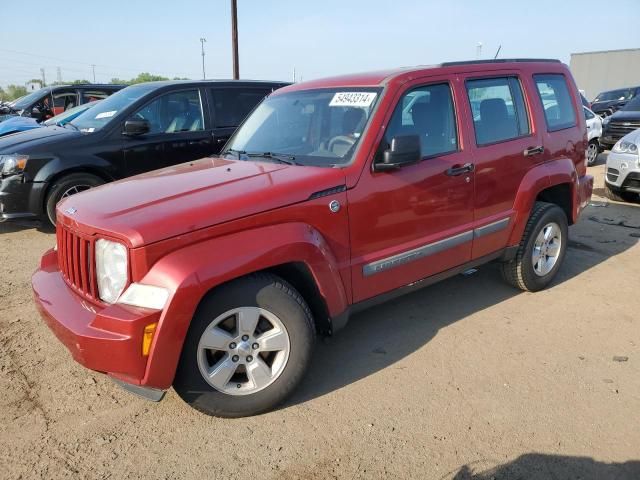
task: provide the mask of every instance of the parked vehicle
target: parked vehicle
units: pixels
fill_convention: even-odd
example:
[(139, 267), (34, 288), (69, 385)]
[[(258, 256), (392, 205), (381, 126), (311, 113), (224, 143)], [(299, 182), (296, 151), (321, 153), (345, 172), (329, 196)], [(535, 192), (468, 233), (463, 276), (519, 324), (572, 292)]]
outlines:
[(603, 132), (599, 142), (603, 149), (610, 149), (624, 136), (640, 127), (640, 95), (628, 103), (620, 110), (603, 120)]
[(48, 126), (63, 126), (71, 121), (99, 102), (98, 100), (93, 102), (87, 103), (69, 109), (64, 112), (38, 124), (36, 119), (30, 117), (14, 116), (0, 123), (0, 137), (11, 134), (43, 127)]
[(601, 118), (588, 108), (583, 106), (583, 111), (585, 116), (588, 139), (587, 160), (587, 165), (591, 166), (595, 164), (598, 155), (601, 151), (599, 140), (602, 134), (602, 122)]
[(82, 84), (78, 85), (60, 85), (45, 87), (26, 95), (11, 103), (0, 106), (0, 123), (14, 116), (30, 117), (42, 122), (75, 106), (106, 98), (125, 87), (124, 85), (108, 84), (104, 85), (98, 84)]
[(640, 200), (640, 159), (639, 155), (640, 141), (640, 129), (637, 129), (626, 135), (615, 144), (607, 158), (606, 164), (605, 187), (605, 193), (607, 197), (613, 200), (630, 202)]
[(139, 84), (123, 89), (63, 126), (33, 130), (17, 135), (0, 138), (0, 163), (4, 160), (0, 182), (0, 219), (7, 220), (21, 218), (44, 218), (55, 224), (56, 205), (60, 199), (107, 182), (206, 156), (219, 152), (247, 113), (269, 93), (286, 84), (277, 82), (235, 81), (169, 81)]
[(640, 93), (640, 87), (632, 87), (602, 92), (596, 96), (591, 105), (591, 110), (603, 118), (610, 116), (624, 106), (630, 100)]
[[(562, 264), (568, 241), (568, 225), (575, 223), (591, 195), (594, 179), (586, 173), (587, 134), (580, 98), (568, 67), (557, 61), (502, 60), (463, 62), (346, 76), (297, 84), (276, 91), (257, 107), (228, 142), (220, 156), (182, 164), (97, 188), (62, 201), (58, 206), (57, 248), (46, 252), (32, 282), (38, 307), (46, 322), (82, 365), (110, 376), (127, 389), (157, 401), (171, 385), (184, 400), (204, 413), (229, 417), (251, 415), (272, 408), (290, 394), (302, 378), (311, 357), (315, 335), (338, 332), (354, 312), (490, 261), (499, 261), (506, 281), (518, 288), (535, 292), (550, 284)], [(479, 102), (477, 117), (472, 110), (472, 103)]]

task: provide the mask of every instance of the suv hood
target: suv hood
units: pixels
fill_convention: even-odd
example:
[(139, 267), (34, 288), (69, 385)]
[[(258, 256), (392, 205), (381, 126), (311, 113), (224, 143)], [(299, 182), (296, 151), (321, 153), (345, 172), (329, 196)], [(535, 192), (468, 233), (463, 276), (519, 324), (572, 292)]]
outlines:
[(0, 154), (13, 154), (15, 153), (26, 154), (30, 153), (30, 149), (51, 144), (52, 140), (59, 141), (66, 141), (83, 135), (82, 133), (71, 129), (66, 129), (62, 127), (52, 126), (45, 128), (38, 128), (29, 130), (0, 138)]
[(608, 121), (640, 121), (640, 111), (630, 110), (629, 111), (619, 110), (609, 117), (611, 119)]
[(313, 193), (345, 184), (345, 177), (341, 169), (331, 168), (292, 166), (267, 162), (241, 161), (210, 157), (114, 182), (79, 194), (60, 202), (57, 208), (58, 222), (81, 232), (123, 238), (134, 248), (218, 224), (308, 200)]

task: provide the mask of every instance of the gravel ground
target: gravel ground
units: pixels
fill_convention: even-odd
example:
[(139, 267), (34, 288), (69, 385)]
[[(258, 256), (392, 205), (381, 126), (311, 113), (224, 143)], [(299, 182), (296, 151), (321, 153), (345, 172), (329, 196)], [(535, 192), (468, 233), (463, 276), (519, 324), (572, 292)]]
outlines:
[(515, 479), (640, 479), (640, 298), (638, 281), (640, 277), (640, 205), (610, 203), (602, 198), (603, 158), (592, 170), (597, 177), (595, 197), (577, 226), (570, 228), (570, 245), (564, 267), (551, 288), (536, 294), (521, 293), (503, 283), (494, 265), (483, 266), (474, 274), (454, 278), (358, 315), (339, 336), (318, 344), (310, 373), (293, 398), (282, 409), (257, 417), (235, 420), (212, 419), (191, 409), (172, 391), (156, 405), (123, 392), (107, 378), (78, 366), (40, 319), (31, 300), (30, 277), (42, 252), (54, 244), (54, 235), (32, 225), (0, 224), (0, 478), (114, 478), (235, 478), (322, 479), (326, 478)]

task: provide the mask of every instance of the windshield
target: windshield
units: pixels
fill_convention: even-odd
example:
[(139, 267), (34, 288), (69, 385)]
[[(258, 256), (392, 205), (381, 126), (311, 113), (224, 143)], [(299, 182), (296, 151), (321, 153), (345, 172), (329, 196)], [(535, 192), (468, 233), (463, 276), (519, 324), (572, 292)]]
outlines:
[(63, 125), (69, 122), (91, 107), (96, 105), (99, 102), (97, 101), (92, 102), (77, 106), (67, 110), (62, 113), (51, 118), (42, 123), (47, 126), (54, 125)]
[(640, 96), (636, 96), (626, 104), (621, 110), (624, 111), (640, 111)]
[(46, 88), (42, 88), (27, 95), (22, 97), (15, 101), (16, 102), (10, 106), (16, 110), (23, 110), (28, 107), (50, 91)]
[(593, 102), (609, 101), (620, 100), (626, 100), (632, 97), (632, 93), (631, 89), (622, 89), (618, 90), (600, 93)]
[(289, 156), (294, 158), (297, 165), (331, 166), (347, 164), (351, 159), (356, 146), (370, 117), (380, 90), (354, 88), (299, 91), (273, 95), (264, 100), (245, 121), (230, 141), (223, 154), (245, 159), (253, 158), (260, 160), (266, 158), (259, 153), (269, 153), (274, 156)]
[(91, 133), (100, 130), (105, 126), (120, 112), (149, 92), (157, 88), (155, 84), (142, 84), (131, 86), (117, 92), (100, 102), (100, 104), (86, 111), (70, 122), (74, 126), (86, 133)]

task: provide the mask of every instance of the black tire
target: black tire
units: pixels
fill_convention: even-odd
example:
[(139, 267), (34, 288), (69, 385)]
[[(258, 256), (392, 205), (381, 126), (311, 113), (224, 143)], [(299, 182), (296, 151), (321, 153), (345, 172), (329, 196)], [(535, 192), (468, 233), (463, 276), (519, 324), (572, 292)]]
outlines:
[(92, 188), (104, 184), (104, 180), (97, 176), (85, 173), (73, 173), (59, 178), (51, 186), (47, 195), (45, 204), (47, 217), (51, 225), (55, 226), (56, 220), (56, 206), (66, 192), (76, 187), (86, 189), (85, 187)]
[(638, 194), (632, 192), (628, 192), (622, 191), (610, 186), (606, 181), (605, 183), (605, 195), (608, 199), (620, 202), (633, 202), (638, 199)]
[(598, 156), (602, 151), (602, 150), (598, 141), (598, 139), (593, 139), (589, 142), (589, 146), (594, 145), (595, 145), (596, 151), (596, 155), (592, 162), (587, 161), (587, 166), (593, 166), (597, 162), (597, 158)]
[[(542, 290), (551, 282), (559, 270), (564, 258), (568, 241), (568, 222), (564, 211), (556, 205), (544, 202), (536, 202), (526, 225), (515, 259), (509, 262), (504, 262), (501, 267), (503, 277), (511, 285), (522, 290), (532, 292)], [(547, 225), (552, 222), (557, 224), (560, 228), (561, 234), (561, 243), (559, 255), (553, 268), (544, 276), (538, 275), (535, 271), (532, 257), (535, 241), (541, 230)]]
[[(255, 415), (272, 409), (285, 400), (294, 390), (304, 376), (311, 358), (315, 341), (315, 331), (311, 311), (301, 295), (290, 285), (279, 277), (269, 274), (256, 274), (237, 280), (216, 289), (204, 298), (194, 316), (186, 337), (173, 385), (179, 396), (192, 407), (206, 414), (221, 417), (232, 418)], [(203, 332), (215, 318), (230, 310), (241, 307), (259, 307), (276, 315), (284, 325), (289, 336), (290, 348), (288, 360), (279, 377), (264, 389), (245, 395), (231, 395), (215, 389), (204, 379), (198, 366), (198, 345)]]

